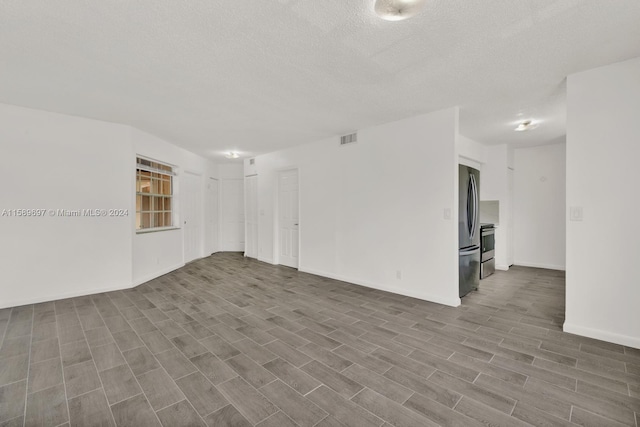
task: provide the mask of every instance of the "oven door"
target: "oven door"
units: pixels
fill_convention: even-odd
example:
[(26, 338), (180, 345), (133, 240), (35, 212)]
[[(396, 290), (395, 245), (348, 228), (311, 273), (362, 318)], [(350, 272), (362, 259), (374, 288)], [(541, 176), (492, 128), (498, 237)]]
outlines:
[(489, 276), (495, 272), (495, 259), (491, 259), (489, 260), (481, 263), (480, 266), (480, 279), (483, 279)]
[(495, 228), (485, 228), (481, 230), (481, 246), (482, 250), (481, 261), (484, 262), (494, 258), (495, 248)]

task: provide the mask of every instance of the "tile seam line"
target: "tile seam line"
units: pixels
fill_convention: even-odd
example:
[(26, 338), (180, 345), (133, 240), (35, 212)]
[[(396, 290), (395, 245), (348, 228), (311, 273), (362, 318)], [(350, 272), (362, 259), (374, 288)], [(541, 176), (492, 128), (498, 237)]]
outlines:
[[(97, 374), (109, 412), (111, 419), (115, 425), (117, 425), (116, 421), (110, 406), (108, 397), (106, 395), (106, 390), (96, 364), (92, 349), (89, 345), (86, 335), (85, 329), (80, 321), (80, 318), (77, 312), (77, 308), (74, 301), (74, 311), (80, 323), (80, 327), (82, 331), (85, 343), (91, 355), (91, 359)], [(102, 316), (97, 307), (96, 306), (96, 310), (102, 322), (104, 323), (104, 320)], [(94, 306), (93, 298), (90, 297), (91, 305)], [(69, 422), (71, 425), (71, 414), (69, 411)], [(66, 392), (66, 380), (65, 382), (65, 394)], [(69, 403), (69, 399), (67, 399), (67, 404)], [(63, 377), (64, 380), (64, 374)]]
[[(31, 333), (29, 339), (29, 343), (28, 364), (26, 381), (23, 424), (26, 425), (27, 419), (27, 410), (29, 391), (29, 386), (30, 382), (29, 379), (31, 371), (31, 354), (33, 346), (33, 327), (35, 320), (35, 309), (33, 304), (31, 307), (32, 312), (32, 316)], [(59, 354), (61, 367), (61, 371), (63, 369), (62, 362), (61, 358), (62, 358), (59, 341), (58, 339)], [(7, 332), (10, 322), (9, 321), (5, 330), (5, 337)], [(67, 403), (67, 417), (69, 420), (69, 409)], [(67, 399), (66, 390), (66, 386), (64, 386), (65, 390), (65, 402)], [(64, 372), (62, 378), (64, 385)], [(55, 314), (55, 307), (54, 312)], [(13, 308), (12, 311), (13, 314)], [(4, 337), (3, 340), (4, 343)]]
[[(159, 424), (159, 425), (163, 425), (158, 415), (157, 411), (154, 410), (149, 401), (149, 399), (139, 381), (137, 377), (133, 373), (129, 364), (122, 351), (116, 342), (116, 346), (118, 349), (122, 358), (124, 359), (125, 363), (130, 371), (138, 386), (145, 398), (145, 399), (152, 411)], [(146, 346), (140, 336), (133, 328), (129, 322), (129, 320), (124, 316), (119, 307), (115, 304), (113, 302), (110, 296), (106, 294), (105, 293), (105, 297), (108, 298), (109, 302), (114, 306), (120, 315), (129, 326), (138, 339), (143, 343), (143, 346), (136, 347), (136, 348), (145, 347), (152, 355), (153, 359), (157, 361), (156, 357), (151, 352)], [(99, 316), (103, 323), (106, 325), (103, 314), (100, 311), (93, 300), (93, 298), (91, 298), (91, 303), (95, 306)], [(118, 425), (115, 421), (115, 417), (108, 402), (108, 398), (107, 400), (107, 404), (109, 405), (110, 412), (113, 419), (115, 425)], [(158, 362), (159, 366), (159, 368), (164, 369), (164, 368), (161, 363)], [(109, 332), (114, 340), (115, 342), (115, 337), (113, 337), (113, 333), (109, 330)], [(125, 296), (129, 301), (133, 302), (129, 297), (125, 295)], [(174, 343), (173, 342), (169, 340), (174, 347), (175, 348), (176, 348)], [(102, 384), (102, 378), (98, 375), (101, 382)], [(106, 389), (104, 392), (106, 398)], [(134, 305), (137, 309), (137, 307), (134, 302)], [(165, 369), (165, 372), (168, 376), (168, 374)], [(173, 379), (171, 380), (175, 383)], [(104, 384), (103, 386), (103, 391), (104, 389)], [(148, 301), (146, 298), (144, 299)], [(130, 349), (128, 350), (132, 350), (134, 349)], [(92, 353), (92, 357), (93, 359), (93, 355)], [(176, 403), (178, 402), (174, 402), (174, 404)], [(170, 374), (169, 377), (171, 378)], [(168, 351), (171, 349), (167, 350)], [(95, 359), (94, 362), (95, 364)], [(96, 368), (97, 370), (97, 365)]]

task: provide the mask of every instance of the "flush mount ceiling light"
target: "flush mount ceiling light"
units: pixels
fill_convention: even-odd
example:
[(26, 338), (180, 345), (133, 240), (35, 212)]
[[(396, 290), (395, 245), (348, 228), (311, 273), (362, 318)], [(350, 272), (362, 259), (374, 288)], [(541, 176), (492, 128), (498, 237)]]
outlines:
[(424, 7), (427, 0), (376, 0), (374, 8), (377, 15), (384, 20), (393, 21), (398, 21), (408, 19), (420, 13)]
[(535, 123), (531, 120), (526, 120), (521, 122), (520, 122), (516, 128), (514, 130), (519, 132), (528, 130), (533, 129), (537, 127), (537, 124)]
[(226, 154), (225, 157), (229, 159), (236, 159), (240, 157), (239, 153), (237, 152), (233, 152), (233, 151)]

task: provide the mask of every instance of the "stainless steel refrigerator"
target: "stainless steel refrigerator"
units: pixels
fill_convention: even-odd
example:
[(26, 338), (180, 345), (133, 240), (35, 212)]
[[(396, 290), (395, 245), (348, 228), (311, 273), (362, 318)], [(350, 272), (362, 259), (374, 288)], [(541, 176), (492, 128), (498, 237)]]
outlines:
[(459, 165), (459, 240), (459, 295), (461, 298), (473, 290), (477, 290), (479, 285), (480, 267), (481, 256), (480, 251), (479, 195), (480, 171), (467, 166)]

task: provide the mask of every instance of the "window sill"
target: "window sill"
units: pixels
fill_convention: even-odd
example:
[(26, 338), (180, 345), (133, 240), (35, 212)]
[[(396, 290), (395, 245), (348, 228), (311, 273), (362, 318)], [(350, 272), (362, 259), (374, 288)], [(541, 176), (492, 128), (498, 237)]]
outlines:
[(159, 232), (176, 230), (180, 230), (180, 227), (161, 227), (163, 228), (158, 228), (146, 229), (136, 230), (136, 234), (145, 234)]

